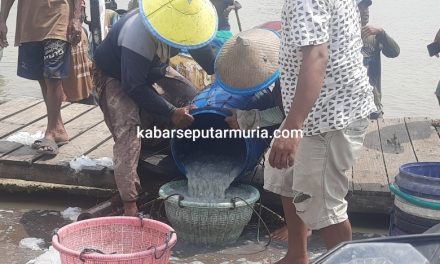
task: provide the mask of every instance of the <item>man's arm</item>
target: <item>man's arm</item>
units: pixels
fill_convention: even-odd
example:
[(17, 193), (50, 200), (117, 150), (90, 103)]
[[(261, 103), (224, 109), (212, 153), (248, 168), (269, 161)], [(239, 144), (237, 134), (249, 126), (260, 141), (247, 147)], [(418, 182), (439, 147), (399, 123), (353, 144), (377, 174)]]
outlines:
[(206, 71), (208, 75), (211, 75), (215, 73), (214, 70), (215, 58), (216, 56), (213, 49), (212, 48), (209, 44), (205, 46), (198, 49), (193, 49), (188, 51), (195, 61)]
[(136, 104), (146, 112), (158, 115), (170, 120), (175, 107), (158, 94), (154, 89), (151, 84), (148, 83), (149, 74), (152, 62), (138, 54), (126, 48), (122, 47), (121, 62), (121, 77), (122, 87), (126, 93), (126, 94), (130, 96)]
[(327, 42), (319, 45), (302, 47), (303, 59), (298, 78), (298, 81), (296, 90), (292, 105), (284, 125), (284, 129), (302, 129), (304, 122), (319, 96), (325, 76), (328, 59), (328, 51)]
[(397, 57), (400, 53), (400, 48), (396, 41), (391, 38), (383, 29), (376, 37), (382, 47), (382, 52), (385, 56), (389, 58), (393, 58)]
[(381, 48), (382, 52), (385, 56), (389, 58), (393, 58), (397, 57), (400, 53), (400, 48), (396, 42), (387, 34), (383, 28), (367, 25), (362, 28), (362, 38), (365, 39), (371, 36), (377, 40)]
[(6, 23), (8, 17), (12, 6), (15, 1), (16, 0), (0, 0), (1, 1), (0, 10), (0, 47), (6, 47), (8, 46), (7, 37), (7, 31), (8, 31)]
[(81, 16), (82, 0), (73, 0), (73, 15), (70, 22), (68, 31), (71, 44), (73, 45), (77, 45), (81, 40), (82, 27), (81, 22)]
[(195, 119), (188, 113), (192, 108), (192, 106), (177, 108), (170, 103), (156, 92), (148, 80), (152, 64), (152, 61), (126, 48), (122, 47), (121, 64), (122, 84), (122, 88), (124, 91), (140, 108), (149, 113), (157, 115), (166, 121), (170, 121), (172, 125), (178, 128), (187, 128)]
[[(316, 45), (302, 46), (303, 59), (299, 74), (294, 98), (291, 107), (284, 124), (281, 130), (302, 130), (304, 122), (319, 96), (325, 76), (328, 59), (328, 48), (327, 43)], [(273, 168), (284, 169), (293, 166), (297, 147), (299, 143), (300, 138), (281, 138), (275, 139), (269, 157), (269, 163)]]

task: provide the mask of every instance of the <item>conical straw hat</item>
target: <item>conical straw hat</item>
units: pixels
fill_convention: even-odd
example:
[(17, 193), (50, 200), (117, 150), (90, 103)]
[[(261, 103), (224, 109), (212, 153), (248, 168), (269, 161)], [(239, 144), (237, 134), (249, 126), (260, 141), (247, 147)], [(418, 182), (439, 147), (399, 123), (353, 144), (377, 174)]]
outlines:
[(216, 61), (216, 80), (222, 88), (231, 93), (250, 94), (267, 88), (278, 79), (280, 74), (278, 62), (280, 43), (279, 35), (272, 31), (264, 29), (253, 29), (242, 32), (225, 43), (218, 55)]
[(218, 17), (215, 9), (210, 0), (139, 0), (140, 6), (140, 11), (143, 16), (145, 23), (154, 36), (163, 42), (173, 47), (181, 49), (196, 49), (208, 44), (215, 36), (217, 29)]

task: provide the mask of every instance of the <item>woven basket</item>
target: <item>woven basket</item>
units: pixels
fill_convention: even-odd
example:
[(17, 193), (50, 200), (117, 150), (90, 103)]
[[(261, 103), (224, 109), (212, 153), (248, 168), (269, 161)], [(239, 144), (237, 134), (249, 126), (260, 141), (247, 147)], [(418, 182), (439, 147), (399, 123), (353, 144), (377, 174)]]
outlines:
[(176, 244), (177, 238), (172, 228), (165, 224), (154, 220), (131, 217), (103, 217), (76, 222), (68, 225), (62, 228), (53, 236), (52, 241), (54, 247), (60, 254), (62, 264), (158, 264), (163, 264), (168, 263), (171, 252), (171, 248)]
[(236, 199), (234, 203), (230, 202), (220, 203), (205, 203), (185, 201), (184, 197), (176, 195), (175, 191), (176, 187), (183, 185), (188, 185), (186, 180), (167, 183), (160, 188), (159, 194), (165, 201), (165, 210), (168, 219), (178, 235), (183, 241), (195, 244), (212, 245), (225, 245), (233, 243), (237, 241), (243, 231), (244, 227), (249, 223), (253, 212), (252, 208), (260, 196), (257, 189), (249, 185), (240, 185), (237, 187), (247, 189), (248, 197), (241, 197), (244, 201), (240, 199)]

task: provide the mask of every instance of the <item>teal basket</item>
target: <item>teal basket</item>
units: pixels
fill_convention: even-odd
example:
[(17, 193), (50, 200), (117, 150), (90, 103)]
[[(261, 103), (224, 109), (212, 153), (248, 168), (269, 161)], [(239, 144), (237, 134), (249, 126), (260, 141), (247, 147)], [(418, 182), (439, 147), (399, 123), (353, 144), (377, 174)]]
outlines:
[(240, 184), (235, 187), (246, 189), (247, 197), (241, 197), (230, 202), (218, 203), (206, 203), (186, 201), (184, 196), (176, 193), (175, 190), (182, 185), (187, 185), (187, 180), (169, 182), (159, 189), (159, 196), (164, 200), (166, 214), (168, 219), (178, 235), (179, 239), (189, 243), (216, 246), (227, 245), (236, 242), (252, 217), (253, 207), (260, 197), (259, 191), (255, 188), (249, 185)]

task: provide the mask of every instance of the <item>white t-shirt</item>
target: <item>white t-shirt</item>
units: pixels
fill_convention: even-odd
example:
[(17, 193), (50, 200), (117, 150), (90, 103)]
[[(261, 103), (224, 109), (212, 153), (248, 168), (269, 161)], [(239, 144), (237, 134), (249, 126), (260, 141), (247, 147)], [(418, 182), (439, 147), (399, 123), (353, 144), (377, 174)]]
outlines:
[(285, 0), (282, 12), (282, 29), (280, 59), (282, 96), (285, 113), (288, 114), (294, 97), (299, 73), (302, 62), (301, 46), (317, 45), (328, 42), (329, 59), (324, 82), (319, 97), (304, 123), (304, 136), (310, 136), (343, 129), (352, 122), (366, 117), (376, 110), (372, 91), (373, 87), (369, 83), (366, 69), (363, 65), (360, 17), (355, 1), (351, 0)]

